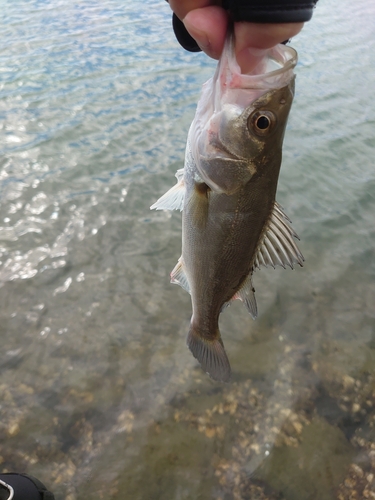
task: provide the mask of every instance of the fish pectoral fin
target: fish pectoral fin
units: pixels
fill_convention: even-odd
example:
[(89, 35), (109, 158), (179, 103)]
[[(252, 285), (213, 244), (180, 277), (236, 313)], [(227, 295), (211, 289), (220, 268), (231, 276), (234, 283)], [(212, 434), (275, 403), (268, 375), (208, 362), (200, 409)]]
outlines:
[(228, 195), (232, 195), (246, 184), (251, 178), (254, 172), (251, 169), (246, 161), (240, 159), (224, 158), (216, 157), (212, 159), (201, 157), (199, 164), (197, 167), (202, 178), (212, 190), (218, 193), (224, 193)]
[(201, 333), (198, 327), (197, 328), (192, 321), (187, 339), (187, 344), (194, 357), (199, 361), (203, 370), (213, 379), (220, 382), (229, 382), (231, 375), (231, 369), (230, 364), (221, 339), (219, 330), (218, 329), (214, 338), (208, 338)]
[(289, 224), (291, 222), (277, 202), (275, 202), (272, 213), (261, 239), (254, 262), (254, 267), (259, 268), (262, 266), (268, 267), (270, 265), (275, 268), (276, 264), (285, 268), (287, 264), (293, 270), (295, 262), (303, 267), (304, 258), (293, 238), (300, 240), (298, 236)]
[(242, 301), (245, 306), (254, 320), (256, 318), (258, 313), (257, 310), (257, 305), (255, 297), (255, 290), (253, 286), (252, 279), (252, 271), (248, 276), (242, 286), (236, 294), (234, 295), (233, 300), (238, 299)]
[(183, 177), (184, 169), (179, 169), (175, 175), (177, 179), (177, 183), (170, 189), (150, 207), (150, 209), (163, 210), (178, 210), (182, 211), (183, 207), (185, 192), (185, 187)]
[(182, 257), (180, 257), (176, 265), (172, 271), (170, 276), (171, 280), (170, 279), (171, 283), (180, 285), (182, 288), (186, 290), (189, 294), (191, 293), (190, 288), (190, 286), (185, 272), (183, 268), (183, 262)]

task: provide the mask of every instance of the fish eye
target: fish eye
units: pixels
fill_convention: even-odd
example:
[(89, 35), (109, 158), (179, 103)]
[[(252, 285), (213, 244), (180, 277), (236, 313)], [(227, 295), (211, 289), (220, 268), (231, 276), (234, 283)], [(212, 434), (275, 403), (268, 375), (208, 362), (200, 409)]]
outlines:
[(256, 119), (255, 124), (258, 129), (263, 130), (267, 129), (269, 127), (271, 123), (269, 119), (266, 115), (261, 115)]
[(267, 135), (273, 130), (276, 123), (276, 119), (275, 115), (271, 112), (266, 110), (262, 111), (258, 110), (253, 113), (248, 119), (248, 125), (249, 131), (255, 133), (256, 135), (263, 136)]

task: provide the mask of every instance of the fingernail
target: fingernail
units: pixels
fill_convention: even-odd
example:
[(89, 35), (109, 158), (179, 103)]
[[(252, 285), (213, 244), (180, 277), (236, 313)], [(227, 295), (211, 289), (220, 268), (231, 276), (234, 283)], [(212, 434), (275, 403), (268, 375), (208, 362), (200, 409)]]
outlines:
[(206, 51), (211, 45), (208, 37), (206, 33), (205, 32), (198, 29), (193, 25), (187, 21), (183, 20), (185, 27), (189, 33), (195, 40), (200, 48), (204, 51)]

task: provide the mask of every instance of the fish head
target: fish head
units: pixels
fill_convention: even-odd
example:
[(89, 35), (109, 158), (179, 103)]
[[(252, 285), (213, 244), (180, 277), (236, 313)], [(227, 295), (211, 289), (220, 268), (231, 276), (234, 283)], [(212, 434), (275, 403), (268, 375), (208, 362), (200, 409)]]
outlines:
[(288, 118), (294, 95), (294, 86), (295, 76), (287, 85), (281, 88), (270, 90), (254, 101), (239, 114), (236, 107), (224, 107), (218, 121), (217, 133), (213, 135), (211, 140), (215, 142), (217, 148), (227, 153), (229, 158), (235, 158), (246, 163), (256, 163), (258, 158), (267, 156), (281, 154), (282, 145)]
[(264, 170), (268, 166), (280, 166), (283, 139), (290, 109), (293, 101), (295, 76), (293, 70), (297, 60), (297, 55), (294, 49), (280, 45), (267, 52), (262, 63), (257, 68), (256, 74), (241, 74), (241, 70), (236, 61), (233, 49), (233, 39), (229, 35), (215, 75), (205, 86), (190, 133), (190, 144), (199, 176), (211, 189), (219, 193), (231, 194), (249, 181), (260, 169)]
[(209, 124), (208, 133), (201, 135), (200, 150), (197, 167), (201, 177), (210, 188), (218, 193), (233, 194), (250, 181), (255, 176), (274, 175), (277, 180), (281, 161), (283, 140), (288, 118), (294, 95), (294, 84), (295, 76), (289, 83), (281, 88), (269, 90), (260, 96), (242, 111), (235, 105), (225, 105), (221, 111), (215, 115)]

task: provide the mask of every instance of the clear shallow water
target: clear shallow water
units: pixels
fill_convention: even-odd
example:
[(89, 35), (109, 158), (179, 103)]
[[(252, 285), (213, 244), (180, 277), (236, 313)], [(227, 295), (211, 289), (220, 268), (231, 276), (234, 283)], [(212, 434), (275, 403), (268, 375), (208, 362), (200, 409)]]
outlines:
[(112, 0), (97, 2), (48, 1), (4, 2), (1, 9), (0, 100), (0, 338), (0, 462), (3, 470), (25, 470), (45, 481), (60, 499), (189, 498), (348, 499), (375, 493), (374, 403), (375, 319), (374, 215), (375, 211), (374, 136), (375, 10), (371, 1), (343, 2), (339, 14), (331, 0), (318, 5), (314, 17), (292, 44), (298, 50), (297, 92), (286, 135), (278, 197), (300, 236), (306, 266), (295, 271), (258, 271), (254, 278), (260, 315), (255, 323), (238, 303), (222, 314), (221, 328), (234, 373), (232, 385), (221, 386), (205, 377), (184, 345), (191, 309), (189, 297), (182, 289), (169, 285), (169, 273), (180, 254), (180, 214), (149, 212), (149, 206), (174, 183), (174, 173), (182, 164), (186, 137), (202, 83), (211, 76), (216, 64), (202, 55), (185, 53), (174, 41), (167, 4), (150, 0), (144, 13), (136, 5)]

